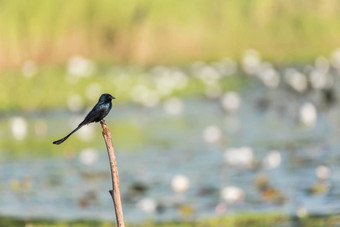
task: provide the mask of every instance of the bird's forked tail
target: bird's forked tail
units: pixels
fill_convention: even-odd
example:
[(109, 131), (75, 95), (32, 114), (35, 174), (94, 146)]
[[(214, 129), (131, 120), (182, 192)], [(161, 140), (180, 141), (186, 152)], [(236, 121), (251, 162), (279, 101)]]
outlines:
[(73, 131), (63, 138), (59, 140), (53, 142), (53, 144), (54, 144), (58, 145), (62, 143), (70, 136), (84, 125), (82, 124), (83, 123), (79, 124), (77, 128), (73, 130)]

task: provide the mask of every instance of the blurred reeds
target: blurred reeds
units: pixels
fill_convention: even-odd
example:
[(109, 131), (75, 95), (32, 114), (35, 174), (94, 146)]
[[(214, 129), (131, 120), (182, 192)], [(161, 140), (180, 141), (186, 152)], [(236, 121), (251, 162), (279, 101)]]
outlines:
[(239, 58), (245, 49), (252, 48), (259, 50), (265, 58), (277, 62), (289, 62), (308, 61), (318, 55), (329, 54), (332, 49), (340, 46), (340, 2), (332, 0), (274, 0), (240, 0), (224, 1), (218, 0), (174, 1), (169, 0), (155, 1), (144, 1), (136, 0), (124, 1), (100, 0), (96, 1), (88, 0), (51, 1), (37, 0), (28, 1), (13, 0), (0, 2), (0, 69), (19, 66), (26, 60), (30, 59), (38, 63), (63, 63), (71, 56), (78, 54), (88, 57), (94, 60), (107, 62), (143, 64), (166, 63), (177, 64), (195, 60), (212, 60), (226, 56)]

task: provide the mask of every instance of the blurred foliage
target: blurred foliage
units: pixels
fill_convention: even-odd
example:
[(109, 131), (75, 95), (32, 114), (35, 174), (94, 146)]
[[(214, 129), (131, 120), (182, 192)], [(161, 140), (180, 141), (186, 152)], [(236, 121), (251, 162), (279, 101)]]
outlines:
[[(101, 93), (110, 93), (116, 97), (113, 104), (114, 108), (119, 107), (124, 113), (125, 104), (130, 101), (130, 106), (138, 111), (148, 110), (151, 99), (156, 99), (155, 105), (161, 105), (170, 98), (204, 96), (206, 85), (203, 79), (189, 72), (188, 68), (170, 67), (161, 67), (161, 74), (166, 74), (165, 84), (175, 81), (171, 76), (175, 73), (181, 73), (184, 86), (178, 87), (175, 83), (168, 93), (163, 93), (163, 87), (159, 87), (159, 77), (165, 77), (154, 72), (155, 68), (147, 68), (127, 66), (112, 66), (103, 64), (95, 69), (90, 75), (70, 75), (68, 66), (43, 66), (36, 69), (32, 75), (27, 76), (20, 70), (11, 70), (4, 72), (0, 78), (0, 144), (1, 152), (12, 157), (29, 155), (72, 154), (90, 145), (95, 146), (103, 145), (99, 127), (91, 126), (96, 132), (94, 138), (83, 140), (77, 137), (64, 146), (64, 154), (60, 154), (60, 148), (56, 146), (51, 146), (51, 138), (60, 138), (60, 131), (54, 130), (60, 127), (60, 121), (51, 121), (52, 117), (62, 116), (66, 109), (66, 118), (74, 117), (72, 121), (78, 121), (75, 116), (84, 117), (89, 110), (97, 101)], [(128, 150), (133, 150), (150, 140), (149, 135), (143, 131), (146, 126), (140, 119), (125, 118), (119, 120), (119, 116), (111, 115), (116, 119), (112, 132), (115, 136), (118, 148), (122, 146)], [(237, 90), (244, 86), (244, 77), (235, 72), (235, 74), (222, 76), (217, 80), (218, 86), (222, 91)], [(11, 121), (16, 116), (20, 116), (27, 125), (27, 136), (22, 140), (18, 140), (7, 130), (13, 130)], [(71, 130), (73, 126), (66, 123), (62, 127)], [(72, 109), (74, 102), (79, 106), (78, 110)], [(143, 102), (137, 101), (141, 96), (145, 96)], [(79, 98), (72, 102), (74, 96)], [(39, 133), (41, 126), (43, 131)], [(150, 93), (154, 96), (149, 98)], [(94, 93), (92, 88), (96, 88)], [(51, 113), (51, 109), (56, 110)]]
[[(23, 76), (21, 72), (17, 70), (12, 70), (2, 74), (0, 77), (0, 111), (13, 110), (24, 110), (28, 111), (37, 110), (43, 111), (51, 108), (60, 107), (65, 107), (69, 98), (73, 95), (79, 95), (85, 98), (82, 103), (86, 106), (90, 106), (95, 104), (100, 94), (89, 96), (87, 92), (91, 85), (98, 85), (103, 93), (110, 93), (116, 97), (115, 103), (117, 104), (132, 100), (131, 92), (134, 87), (138, 85), (142, 85), (151, 90), (155, 90), (155, 77), (138, 68), (125, 68), (126, 71), (121, 71), (117, 68), (106, 66), (99, 67), (93, 75), (86, 77), (78, 78), (68, 74), (66, 69), (62, 67), (45, 66), (41, 68), (37, 71), (36, 75), (28, 78)], [(197, 77), (188, 77), (188, 82), (185, 89), (176, 90), (171, 95), (177, 95), (182, 97), (202, 94), (205, 86)], [(239, 88), (242, 83), (242, 77), (236, 76), (225, 77), (221, 81), (221, 85), (224, 90)]]
[(178, 64), (194, 60), (212, 60), (227, 56), (239, 59), (245, 49), (252, 48), (259, 50), (266, 59), (278, 62), (292, 62), (309, 60), (319, 55), (327, 54), (340, 45), (340, 2), (332, 0), (303, 0), (299, 1), (291, 0), (241, 0), (223, 1), (219, 0), (173, 1), (169, 0), (157, 1), (149, 1), (133, 0), (125, 2), (106, 0), (85, 0), (53, 1), (35, 0), (29, 1), (14, 0), (0, 2), (0, 67), (20, 66), (25, 60), (29, 59), (39, 63), (63, 63), (71, 56), (79, 54), (97, 61), (107, 61), (119, 63), (134, 63), (143, 64), (166, 63)]
[[(203, 227), (216, 226), (226, 226), (230, 227), (249, 226), (257, 227), (274, 226), (279, 225), (279, 226), (292, 224), (294, 223), (298, 226), (309, 226), (313, 227), (332, 226), (337, 226), (339, 223), (339, 217), (335, 216), (326, 217), (315, 217), (293, 218), (277, 214), (239, 214), (232, 216), (208, 219), (194, 222), (177, 222), (157, 223), (150, 221), (138, 224), (126, 224), (126, 226), (135, 227), (174, 227), (172, 226), (180, 227), (205, 226)], [(40, 227), (44, 226), (53, 227), (101, 227), (106, 227), (113, 226), (111, 222), (105, 221), (106, 222), (96, 221), (70, 221), (66, 222), (60, 221), (60, 222), (37, 220), (28, 221), (22, 220), (16, 220), (8, 218), (0, 218), (1, 223), (8, 227), (17, 226), (24, 226)]]

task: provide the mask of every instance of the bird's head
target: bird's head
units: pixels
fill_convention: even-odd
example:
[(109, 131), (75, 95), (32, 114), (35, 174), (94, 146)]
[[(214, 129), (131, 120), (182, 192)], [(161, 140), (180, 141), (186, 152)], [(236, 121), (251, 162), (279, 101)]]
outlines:
[(104, 101), (102, 102), (108, 101), (112, 101), (110, 100), (114, 99), (116, 98), (109, 94), (102, 94), (99, 99), (99, 101)]

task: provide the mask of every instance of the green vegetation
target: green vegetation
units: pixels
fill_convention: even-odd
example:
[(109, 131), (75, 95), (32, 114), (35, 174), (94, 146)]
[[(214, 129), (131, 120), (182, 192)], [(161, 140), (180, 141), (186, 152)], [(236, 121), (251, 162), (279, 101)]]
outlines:
[[(213, 227), (217, 226), (234, 227), (250, 226), (254, 227), (285, 226), (294, 223), (298, 224), (298, 226), (323, 227), (324, 226), (337, 226), (340, 222), (339, 217), (335, 216), (325, 217), (307, 217), (300, 219), (290, 219), (289, 217), (277, 214), (240, 214), (232, 216), (208, 219), (200, 221), (190, 222), (177, 222), (157, 223), (150, 221), (140, 224), (127, 224), (128, 227), (191, 227), (195, 226), (202, 227)], [(25, 226), (23, 225), (34, 227), (105, 227), (114, 226), (113, 224), (107, 221), (104, 222), (100, 221), (53, 221), (35, 220), (29, 221), (21, 220), (17, 220), (9, 218), (0, 218), (1, 223), (8, 227), (17, 226)]]
[(240, 58), (245, 49), (252, 48), (259, 50), (266, 59), (282, 63), (302, 61), (308, 61), (319, 55), (328, 55), (332, 50), (340, 45), (340, 2), (332, 0), (303, 0), (299, 1), (291, 0), (253, 0), (213, 1), (209, 0), (185, 1), (147, 1), (133, 0), (123, 3), (119, 1), (105, 0), (94, 1), (90, 0), (78, 1), (53, 1), (35, 0), (29, 1), (13, 0), (0, 2), (0, 66), (6, 67), (13, 66), (20, 66), (22, 62), (29, 59), (39, 63), (63, 63), (71, 56), (79, 54), (97, 61), (146, 64), (163, 63), (177, 64), (195, 60), (212, 60), (227, 56), (236, 58)]
[[(121, 103), (131, 99), (131, 91), (136, 85), (140, 85), (144, 86), (150, 90), (155, 90), (155, 77), (147, 74), (141, 69), (135, 69), (127, 71), (123, 73), (115, 72), (108, 66), (99, 67), (92, 76), (79, 78), (79, 77), (68, 75), (66, 69), (62, 67), (50, 67), (43, 67), (37, 71), (36, 75), (29, 78), (22, 76), (21, 72), (14, 70), (4, 73), (0, 77), (0, 111), (11, 110), (44, 110), (59, 107), (65, 108), (68, 99), (73, 95), (79, 95), (84, 98), (83, 102), (84, 106), (90, 106), (96, 102), (101, 92), (112, 93), (117, 99), (114, 103)], [(200, 94), (204, 91), (204, 84), (196, 78), (192, 77), (188, 77), (188, 82), (185, 89), (176, 89), (169, 95), (182, 96), (182, 97)], [(222, 88), (228, 90), (238, 88), (242, 83), (242, 78), (237, 76), (224, 78), (221, 82)], [(92, 84), (99, 87), (100, 92), (89, 97), (88, 92)]]
[[(59, 146), (51, 146), (51, 138), (55, 139), (73, 128), (66, 124), (60, 125), (60, 121), (54, 118), (62, 116), (62, 112), (67, 112), (67, 119), (77, 114), (69, 110), (65, 110), (73, 96), (79, 97), (77, 104), (82, 103), (77, 112), (85, 115), (88, 107), (93, 106), (101, 93), (107, 92), (113, 94), (117, 99), (113, 101), (115, 106), (124, 106), (124, 103), (131, 102), (136, 104), (137, 111), (143, 111), (144, 105), (134, 98), (133, 93), (137, 93), (137, 98), (143, 96), (143, 92), (133, 92), (140, 87), (154, 94), (159, 106), (170, 97), (190, 97), (201, 96), (205, 93), (206, 85), (201, 79), (195, 76), (183, 76), (185, 87), (174, 86), (170, 93), (162, 94), (162, 89), (157, 88), (157, 79), (161, 76), (145, 69), (133, 68), (114, 68), (104, 65), (97, 68), (92, 75), (80, 77), (69, 75), (65, 67), (56, 67), (48, 66), (39, 68), (32, 77), (25, 77), (17, 70), (8, 71), (0, 76), (0, 110), (3, 114), (3, 118), (0, 118), (0, 147), (5, 148), (0, 151), (10, 157), (32, 155), (61, 155)], [(115, 144), (127, 151), (132, 150), (137, 150), (144, 144), (149, 142), (151, 136), (143, 131), (145, 127), (153, 127), (138, 119), (125, 118), (121, 120), (116, 120), (112, 130), (116, 140)], [(99, 146), (103, 145), (99, 126), (90, 126), (95, 130), (94, 137), (83, 140), (76, 136), (63, 146), (65, 154), (73, 154), (89, 146)], [(19, 116), (24, 118), (27, 123), (27, 136), (22, 140), (18, 140), (11, 134), (11, 120), (10, 116)], [(222, 76), (218, 81), (222, 91), (237, 90), (244, 86), (243, 77), (239, 75)], [(92, 94), (91, 87), (99, 89)], [(46, 131), (38, 133), (36, 127)], [(147, 102), (151, 100), (147, 97)]]
[[(157, 1), (130, 0), (125, 2), (108, 0), (63, 0), (57, 1), (35, 0), (28, 1), (13, 0), (0, 2), (0, 153), (4, 156), (26, 156), (59, 154), (68, 158), (87, 147), (104, 147), (98, 126), (94, 137), (85, 141), (75, 136), (63, 146), (63, 155), (58, 146), (52, 146), (51, 142), (69, 129), (66, 121), (55, 121), (54, 117), (62, 115), (72, 100), (81, 106), (76, 110), (67, 110), (68, 117), (95, 104), (100, 93), (108, 92), (117, 97), (115, 106), (130, 101), (141, 106), (152, 104), (141, 101), (133, 94), (148, 95), (159, 104), (171, 97), (186, 97), (206, 95), (207, 88), (224, 91), (241, 89), (247, 85), (243, 77), (238, 74), (229, 76), (219, 74), (220, 78), (209, 84), (191, 73), (183, 66), (196, 61), (212, 62), (228, 56), (239, 62), (247, 49), (257, 49), (263, 58), (276, 64), (297, 64), (301, 62), (309, 62), (319, 55), (329, 56), (340, 44), (340, 2), (332, 0), (275, 0), (240, 0), (220, 1), (216, 0), (176, 1), (167, 0)], [(131, 224), (127, 226), (161, 227), (178, 226), (274, 226), (278, 224), (296, 222), (302, 226), (335, 226), (340, 224), (339, 217), (308, 217), (296, 220), (280, 214), (238, 214), (232, 216), (220, 217), (193, 222), (179, 222), (155, 223), (151, 221), (138, 225)], [(111, 131), (118, 149), (123, 146), (124, 150), (139, 150), (134, 146), (145, 145), (150, 135), (145, 132), (146, 125), (139, 125), (130, 118), (123, 121), (115, 121)], [(0, 217), (0, 226), (51, 226), (55, 227), (112, 226), (112, 222), (92, 221), (21, 220), (7, 217)], [(185, 75), (186, 84), (183, 89), (176, 85), (168, 94), (162, 93), (162, 88), (157, 88), (157, 78), (161, 73), (152, 73), (153, 67), (159, 64), (169, 66), (170, 72), (175, 64)], [(94, 70), (86, 70), (82, 73), (70, 73), (68, 66), (73, 56), (81, 56), (94, 62)], [(18, 116), (23, 118), (27, 124), (27, 136), (21, 140), (16, 138), (11, 131), (11, 116)], [(172, 73), (167, 82), (172, 81), (174, 77)]]

